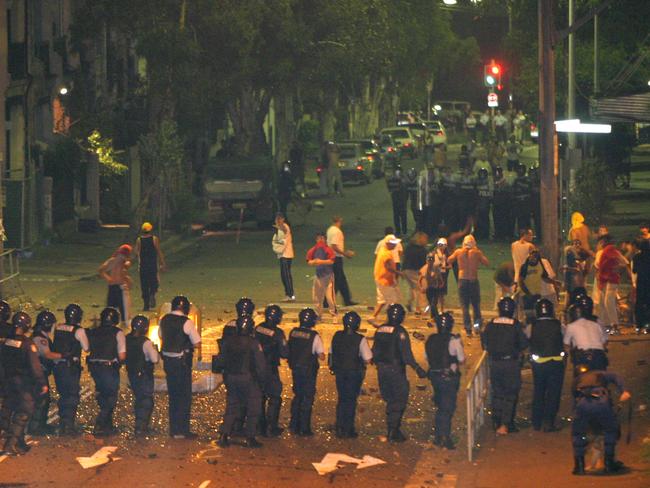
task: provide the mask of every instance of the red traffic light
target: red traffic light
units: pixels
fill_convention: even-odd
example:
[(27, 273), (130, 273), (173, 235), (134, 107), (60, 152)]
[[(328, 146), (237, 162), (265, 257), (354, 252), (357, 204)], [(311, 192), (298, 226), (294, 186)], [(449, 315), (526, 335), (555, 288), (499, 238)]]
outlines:
[(493, 65), (492, 67), (491, 65), (491, 70), (492, 74), (497, 75), (498, 75), (500, 71), (500, 67), (497, 65)]

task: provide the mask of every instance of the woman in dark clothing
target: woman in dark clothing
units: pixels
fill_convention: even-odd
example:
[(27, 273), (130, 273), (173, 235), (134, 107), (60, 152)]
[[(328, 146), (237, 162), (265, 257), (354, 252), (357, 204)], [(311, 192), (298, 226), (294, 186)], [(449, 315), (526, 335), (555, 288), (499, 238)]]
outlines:
[(646, 239), (639, 239), (637, 245), (639, 252), (633, 257), (632, 264), (632, 270), (636, 277), (636, 295), (635, 316), (636, 328), (637, 332), (646, 334), (650, 332), (650, 240)]

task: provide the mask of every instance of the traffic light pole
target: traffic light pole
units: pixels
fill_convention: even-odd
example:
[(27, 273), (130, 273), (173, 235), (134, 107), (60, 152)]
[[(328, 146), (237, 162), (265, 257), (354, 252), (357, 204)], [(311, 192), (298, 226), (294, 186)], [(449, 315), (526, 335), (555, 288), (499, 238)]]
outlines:
[(540, 195), (542, 242), (545, 253), (554, 265), (558, 266), (560, 255), (559, 229), (558, 225), (559, 209), (558, 175), (555, 145), (555, 65), (553, 39), (554, 30), (553, 15), (553, 0), (538, 0), (538, 13), (539, 99), (539, 145), (540, 167)]

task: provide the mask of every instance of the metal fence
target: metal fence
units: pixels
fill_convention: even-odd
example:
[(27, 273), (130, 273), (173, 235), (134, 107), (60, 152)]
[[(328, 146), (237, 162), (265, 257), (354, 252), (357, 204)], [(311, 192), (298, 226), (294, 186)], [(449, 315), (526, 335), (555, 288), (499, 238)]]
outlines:
[(6, 283), (13, 279), (18, 277), (20, 273), (18, 255), (15, 249), (8, 249), (0, 254), (0, 284)]
[(468, 459), (471, 463), (473, 459), (473, 451), (477, 441), (481, 428), (485, 422), (486, 412), (488, 401), (490, 385), (489, 384), (489, 370), (486, 352), (483, 352), (479, 360), (472, 370), (466, 388), (467, 424), (467, 439)]

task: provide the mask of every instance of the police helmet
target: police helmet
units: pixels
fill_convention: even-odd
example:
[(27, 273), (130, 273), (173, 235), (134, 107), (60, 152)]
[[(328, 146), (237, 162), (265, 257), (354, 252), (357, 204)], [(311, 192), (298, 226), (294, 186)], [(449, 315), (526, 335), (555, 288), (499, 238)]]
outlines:
[(536, 166), (534, 166), (529, 169), (529, 177), (534, 180), (537, 180), (539, 177), (539, 168)]
[(14, 328), (19, 328), (24, 331), (28, 331), (31, 327), (32, 323), (31, 317), (25, 312), (19, 311), (14, 314), (12, 318), (12, 324)]
[(397, 304), (393, 303), (394, 304), (390, 304), (387, 310), (387, 314), (388, 324), (392, 326), (397, 326), (401, 325), (405, 317), (405, 309), (401, 304)]
[(64, 311), (64, 315), (66, 324), (71, 325), (78, 325), (81, 323), (83, 315), (83, 311), (81, 307), (77, 304), (72, 303), (67, 306)]
[(413, 178), (417, 176), (417, 170), (414, 168), (412, 167), (407, 170), (407, 175), (409, 178)]
[(567, 309), (567, 319), (569, 323), (573, 322), (583, 317), (582, 309), (576, 304), (575, 303), (570, 305)]
[(299, 313), (299, 326), (304, 327), (310, 328), (315, 326), (317, 319), (317, 315), (315, 311), (311, 308), (303, 308)]
[(573, 290), (570, 294), (569, 300), (571, 304), (572, 304), (576, 303), (578, 299), (582, 296), (588, 296), (588, 294), (585, 288), (583, 287), (577, 287), (573, 289)]
[(593, 317), (593, 300), (589, 296), (585, 295), (580, 295), (576, 300), (575, 305), (580, 309), (582, 317)]
[(552, 302), (547, 299), (543, 298), (536, 301), (535, 307), (535, 313), (537, 318), (554, 318), (554, 306)]
[(243, 315), (237, 318), (236, 325), (239, 335), (250, 335), (255, 327), (255, 323), (253, 318), (249, 315)]
[(100, 317), (100, 326), (114, 326), (118, 325), (120, 321), (120, 317), (119, 313), (115, 308), (111, 307), (107, 307), (102, 310)]
[(494, 170), (494, 173), (495, 179), (500, 180), (503, 176), (503, 168), (500, 166), (496, 166)]
[(142, 333), (146, 333), (149, 327), (149, 320), (146, 316), (142, 315), (136, 315), (131, 321), (131, 327), (134, 332)]
[(354, 331), (358, 330), (361, 322), (361, 318), (357, 312), (353, 311), (349, 311), (344, 315), (343, 320), (343, 324), (346, 329), (350, 329)]
[(37, 315), (35, 324), (35, 328), (49, 332), (54, 324), (56, 323), (56, 317), (52, 312), (48, 310), (44, 310)]
[(478, 178), (481, 180), (487, 180), (489, 175), (488, 170), (485, 168), (480, 168), (478, 172)]
[(183, 315), (188, 315), (190, 311), (190, 301), (186, 296), (180, 295), (173, 298), (171, 304), (171, 311), (178, 311), (176, 310), (182, 311)]
[(506, 296), (501, 298), (497, 304), (499, 316), (513, 318), (515, 313), (516, 306), (516, 302), (510, 297)]
[(11, 308), (9, 304), (4, 300), (0, 300), (0, 321), (5, 322), (6, 322), (10, 319), (11, 315)]
[(517, 167), (516, 170), (518, 176), (522, 177), (526, 175), (526, 171), (527, 169), (525, 165), (520, 163)]
[(283, 315), (283, 311), (279, 305), (272, 304), (267, 306), (264, 313), (266, 321), (273, 325), (278, 325), (282, 320)]
[(436, 325), (439, 333), (448, 333), (452, 331), (454, 324), (454, 320), (453, 315), (449, 312), (444, 312), (437, 318)]
[(235, 306), (238, 316), (248, 315), (252, 315), (255, 309), (255, 305), (251, 299), (247, 297), (241, 297), (237, 302)]

